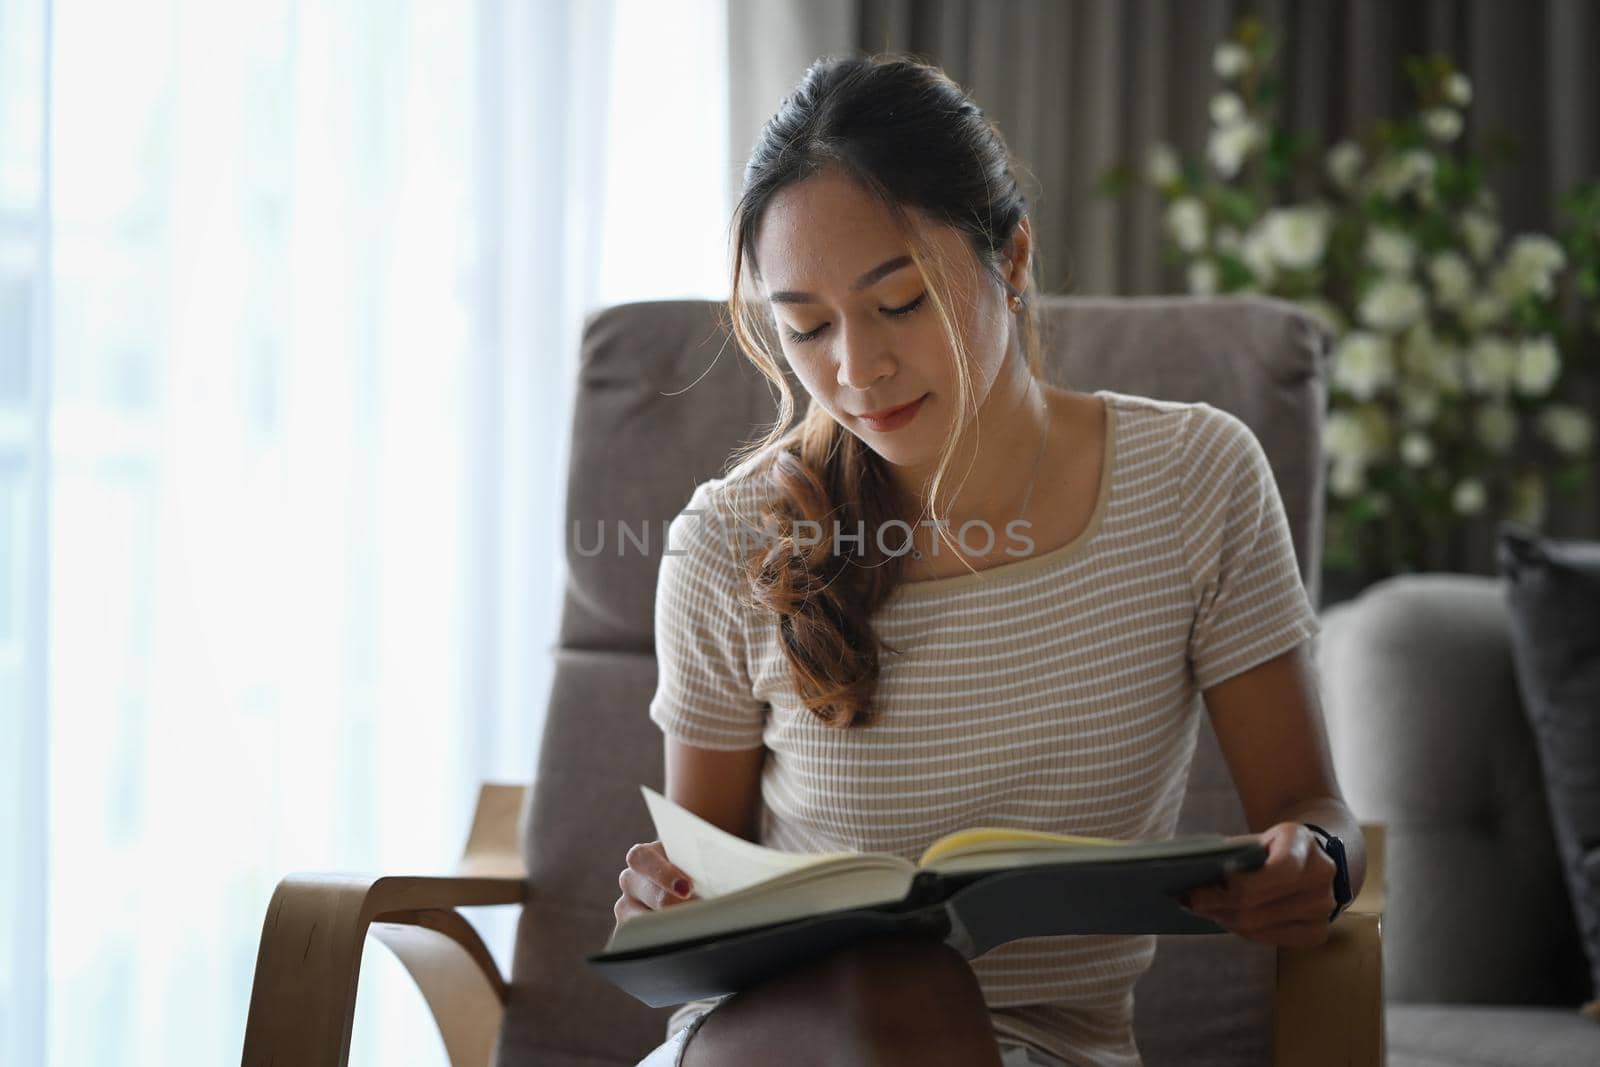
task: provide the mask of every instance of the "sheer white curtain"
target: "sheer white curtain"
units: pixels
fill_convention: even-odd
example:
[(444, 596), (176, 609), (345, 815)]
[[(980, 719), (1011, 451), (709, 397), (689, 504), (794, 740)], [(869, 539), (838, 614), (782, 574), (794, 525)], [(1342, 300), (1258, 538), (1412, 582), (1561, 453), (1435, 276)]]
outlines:
[[(479, 780), (527, 780), (535, 761), (557, 616), (568, 415), (579, 327), (589, 309), (621, 300), (724, 295), (727, 198), (725, 0), (475, 0), (149, 0), (0, 0), (0, 747), (0, 1063), (60, 1065), (209, 1064), (237, 1060), (264, 907), (277, 880), (292, 869), (435, 870), (454, 860)], [(445, 1063), (442, 1046), (398, 966), (374, 941), (366, 952), (351, 1063)], [(510, 915), (474, 912), (506, 966)]]

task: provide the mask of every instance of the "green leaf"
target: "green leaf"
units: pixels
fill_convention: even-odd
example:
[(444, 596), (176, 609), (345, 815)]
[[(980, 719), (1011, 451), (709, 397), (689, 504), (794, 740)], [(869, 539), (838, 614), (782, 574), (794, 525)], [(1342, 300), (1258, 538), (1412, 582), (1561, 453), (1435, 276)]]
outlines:
[(1221, 253), (1216, 258), (1218, 269), (1218, 285), (1224, 291), (1233, 291), (1256, 282), (1255, 276), (1243, 260), (1230, 253)]
[(1563, 494), (1570, 496), (1579, 493), (1589, 478), (1588, 463), (1582, 460), (1577, 460), (1569, 463), (1561, 468), (1553, 477), (1553, 483), (1556, 489)]

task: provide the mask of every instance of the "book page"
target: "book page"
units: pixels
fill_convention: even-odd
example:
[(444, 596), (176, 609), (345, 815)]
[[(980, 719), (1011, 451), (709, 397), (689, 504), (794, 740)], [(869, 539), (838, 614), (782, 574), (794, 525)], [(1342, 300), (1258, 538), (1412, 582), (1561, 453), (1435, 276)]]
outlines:
[(640, 785), (657, 832), (670, 861), (691, 876), (696, 896), (707, 899), (733, 892), (801, 868), (855, 854), (851, 853), (793, 853), (767, 848), (727, 832), (648, 787)]
[(1127, 843), (1117, 839), (1057, 834), (1032, 830), (980, 827), (946, 834), (929, 846), (917, 864), (924, 867), (950, 855), (969, 849), (976, 849), (999, 844), (1008, 846), (1013, 845), (1042, 844), (1056, 846), (1077, 846), (1092, 847), (1119, 846)]
[(1167, 839), (1114, 839), (1054, 834), (1048, 832), (985, 827), (952, 833), (935, 841), (923, 854), (918, 867), (947, 873), (1030, 865), (1073, 863), (1091, 864), (1146, 859), (1201, 856), (1228, 852), (1237, 848), (1239, 841), (1219, 834), (1190, 834)]

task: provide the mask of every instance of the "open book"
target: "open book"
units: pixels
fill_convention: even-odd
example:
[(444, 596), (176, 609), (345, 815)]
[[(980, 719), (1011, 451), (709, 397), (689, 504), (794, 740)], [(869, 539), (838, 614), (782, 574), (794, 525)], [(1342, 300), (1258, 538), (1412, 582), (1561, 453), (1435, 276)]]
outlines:
[(1201, 834), (1163, 840), (1127, 841), (987, 827), (958, 831), (933, 841), (915, 864), (898, 855), (870, 853), (793, 853), (766, 848), (726, 832), (647, 787), (640, 787), (668, 858), (692, 877), (697, 898), (632, 917), (619, 925), (603, 950), (587, 960), (617, 985), (655, 1007), (735, 991), (754, 980), (873, 933), (923, 929), (957, 948), (968, 960), (1015, 938), (1070, 933), (1218, 933), (1222, 929), (1177, 907), (1174, 897), (1183, 890), (1220, 881), (1230, 872), (1260, 867), (1266, 850), (1256, 839)]

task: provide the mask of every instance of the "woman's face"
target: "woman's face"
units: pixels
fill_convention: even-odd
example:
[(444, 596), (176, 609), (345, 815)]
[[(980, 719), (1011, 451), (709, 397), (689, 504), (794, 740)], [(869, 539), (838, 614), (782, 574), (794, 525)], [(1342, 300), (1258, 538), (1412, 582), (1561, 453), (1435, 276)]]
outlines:
[[(842, 425), (889, 462), (919, 474), (929, 473), (954, 425), (957, 382), (951, 350), (907, 245), (877, 201), (851, 180), (831, 170), (784, 188), (769, 204), (756, 239), (755, 258), (787, 360), (808, 393)], [(954, 288), (952, 313), (968, 350), (969, 370), (980, 422), (985, 402), (1003, 371), (1014, 375), (1022, 361), (1008, 358), (1012, 317), (999, 283), (979, 265), (964, 235), (952, 227), (924, 221), (919, 223), (948, 266)], [(863, 416), (920, 400), (911, 420), (885, 426)]]

